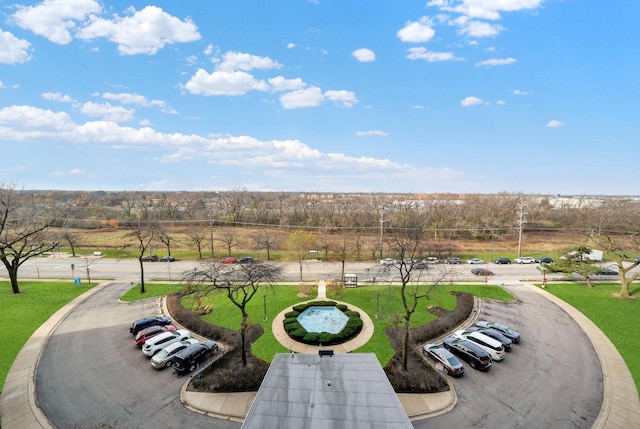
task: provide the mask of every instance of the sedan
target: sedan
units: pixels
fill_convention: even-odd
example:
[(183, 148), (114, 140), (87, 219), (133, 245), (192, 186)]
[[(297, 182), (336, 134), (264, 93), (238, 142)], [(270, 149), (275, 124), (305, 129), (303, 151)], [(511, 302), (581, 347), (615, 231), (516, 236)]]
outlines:
[(243, 264), (253, 263), (255, 262), (254, 258), (250, 256), (246, 256), (238, 260), (238, 263)]
[(444, 264), (459, 264), (461, 263), (461, 259), (457, 257), (449, 257), (443, 260)]
[(487, 321), (479, 321), (475, 324), (482, 328), (492, 328), (500, 332), (515, 343), (519, 343), (520, 339), (520, 334), (506, 325), (496, 322), (492, 323)]
[(427, 261), (423, 260), (421, 261), (417, 261), (413, 263), (412, 268), (415, 269), (426, 269), (428, 268)]
[(494, 275), (494, 273), (488, 269), (477, 267), (478, 268), (474, 268), (471, 270), (472, 274), (479, 276), (490, 276)]
[(159, 258), (160, 263), (161, 262), (174, 262), (176, 258), (170, 255), (166, 255)]
[(515, 261), (512, 262), (519, 264), (532, 264), (536, 263), (536, 261), (533, 257), (527, 256), (523, 257), (519, 257), (513, 260)]
[(555, 261), (550, 257), (541, 257), (537, 259), (536, 262), (541, 263), (552, 263)]
[(157, 262), (159, 259), (157, 255), (153, 254), (151, 254), (143, 256), (139, 259), (143, 262)]
[(603, 268), (595, 274), (600, 275), (612, 275), (616, 276), (619, 274), (618, 271), (613, 270), (609, 268)]
[(159, 370), (165, 368), (171, 367), (173, 363), (173, 357), (177, 354), (191, 345), (200, 343), (197, 339), (190, 338), (189, 339), (171, 344), (161, 350), (156, 354), (155, 354), (151, 360), (151, 365), (154, 369)]
[(485, 262), (484, 260), (477, 258), (471, 258), (466, 261), (467, 264), (484, 264)]
[(237, 261), (237, 259), (233, 257), (229, 256), (222, 259), (221, 258), (221, 263), (225, 264), (229, 264), (236, 263)]
[(445, 374), (449, 374), (453, 376), (462, 376), (464, 372), (464, 367), (460, 361), (449, 351), (442, 347), (436, 344), (427, 344), (423, 346), (423, 353), (428, 356), (438, 364), (442, 365), (443, 371)]
[(443, 347), (447, 350), (466, 360), (473, 369), (485, 370), (489, 370), (492, 364), (492, 359), (488, 353), (470, 341), (457, 339), (458, 338), (445, 338), (443, 342)]
[(394, 259), (390, 258), (385, 258), (379, 261), (380, 265), (387, 266), (391, 266), (396, 264), (396, 262)]
[(135, 344), (140, 347), (149, 339), (162, 333), (167, 332), (174, 332), (176, 329), (176, 327), (172, 325), (164, 326), (160, 326), (156, 325), (145, 329), (139, 332), (138, 333), (135, 338)]

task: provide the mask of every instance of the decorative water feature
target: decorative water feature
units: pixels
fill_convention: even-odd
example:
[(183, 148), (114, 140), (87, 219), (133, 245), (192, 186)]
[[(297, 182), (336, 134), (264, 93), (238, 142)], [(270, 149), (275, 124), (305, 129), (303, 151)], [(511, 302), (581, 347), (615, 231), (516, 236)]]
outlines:
[(344, 313), (335, 307), (309, 307), (297, 317), (298, 321), (307, 332), (327, 332), (333, 334), (339, 333), (345, 326), (350, 318), (344, 314)]

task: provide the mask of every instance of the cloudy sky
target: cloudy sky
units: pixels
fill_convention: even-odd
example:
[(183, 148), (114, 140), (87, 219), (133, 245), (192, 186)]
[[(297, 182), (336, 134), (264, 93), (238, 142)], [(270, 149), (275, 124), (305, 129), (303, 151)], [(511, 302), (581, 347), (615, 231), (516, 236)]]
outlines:
[(147, 2), (107, 0), (47, 0), (40, 2), (0, 0), (0, 181), (29, 189), (103, 190), (258, 190), (358, 192), (411, 192), (640, 194), (640, 44), (637, 29), (639, 1), (555, 0), (192, 0)]

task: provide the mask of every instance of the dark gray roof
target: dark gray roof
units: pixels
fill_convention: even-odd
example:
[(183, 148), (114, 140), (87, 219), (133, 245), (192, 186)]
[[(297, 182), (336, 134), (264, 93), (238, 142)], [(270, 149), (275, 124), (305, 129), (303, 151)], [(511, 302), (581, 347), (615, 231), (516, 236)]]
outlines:
[(330, 356), (321, 356), (313, 354), (277, 354), (272, 362), (241, 429), (255, 429), (276, 428), (280, 429), (321, 428), (361, 429), (372, 428), (388, 429), (413, 427), (374, 353), (349, 353)]

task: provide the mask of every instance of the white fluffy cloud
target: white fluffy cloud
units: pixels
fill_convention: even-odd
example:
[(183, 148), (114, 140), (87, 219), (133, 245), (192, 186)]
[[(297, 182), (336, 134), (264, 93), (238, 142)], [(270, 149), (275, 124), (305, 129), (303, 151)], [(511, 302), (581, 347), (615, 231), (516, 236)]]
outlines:
[(310, 87), (310, 88), (293, 91), (287, 93), (280, 96), (281, 105), (286, 109), (294, 109), (308, 107), (313, 107), (321, 105), (324, 101), (324, 97), (320, 88), (316, 87)]
[(199, 69), (183, 87), (192, 94), (211, 96), (228, 95), (243, 95), (252, 90), (265, 91), (269, 90), (268, 84), (264, 81), (255, 79), (251, 74), (241, 71), (228, 72), (216, 71), (209, 73), (203, 69)]
[(90, 40), (103, 37), (118, 45), (119, 52), (124, 55), (147, 54), (155, 54), (160, 49), (169, 44), (197, 41), (201, 38), (196, 26), (190, 19), (182, 20), (168, 14), (158, 7), (154, 6), (148, 6), (140, 11), (136, 11), (132, 15), (123, 17), (117, 16), (110, 20), (92, 16), (88, 24), (77, 32), (76, 36), (81, 39)]
[(73, 98), (68, 95), (64, 95), (58, 92), (52, 93), (54, 92), (47, 92), (41, 94), (42, 98), (47, 99), (45, 100), (57, 101), (65, 103), (74, 103), (75, 101)]
[(17, 12), (13, 15), (13, 19), (21, 28), (29, 30), (36, 34), (44, 37), (54, 43), (62, 45), (70, 43), (73, 37), (70, 31), (76, 29), (76, 21), (83, 21), (92, 14), (96, 14), (102, 12), (102, 7), (96, 0), (46, 0), (34, 6), (18, 6)]
[(287, 79), (281, 76), (278, 76), (267, 80), (273, 92), (291, 91), (296, 90), (302, 89), (307, 86), (302, 79), (298, 78), (291, 79)]
[(494, 66), (509, 65), (514, 63), (518, 61), (514, 58), (510, 57), (501, 59), (496, 58), (490, 59), (479, 62), (474, 65), (478, 66)]
[(257, 56), (246, 53), (236, 52), (229, 51), (223, 55), (222, 61), (217, 65), (216, 70), (230, 72), (239, 70), (242, 71), (250, 71), (254, 69), (260, 69), (264, 70), (269, 69), (279, 69), (283, 66), (276, 61), (266, 57)]
[(461, 100), (461, 105), (464, 107), (468, 107), (476, 105), (486, 104), (486, 102), (480, 98), (472, 96), (469, 96)]
[(370, 130), (368, 131), (360, 131), (356, 132), (357, 137), (358, 136), (388, 136), (389, 134), (390, 133), (379, 130)]
[(414, 60), (424, 60), (430, 62), (450, 61), (456, 59), (455, 55), (450, 52), (436, 52), (430, 51), (423, 47), (415, 47), (413, 48), (409, 48), (407, 58)]
[(551, 128), (558, 128), (563, 127), (567, 125), (565, 122), (559, 120), (553, 119), (554, 120), (550, 120), (546, 125), (546, 127)]
[(375, 61), (375, 54), (372, 50), (365, 48), (362, 48), (355, 50), (352, 52), (352, 56), (357, 60), (360, 62), (371, 62)]
[(529, 10), (538, 8), (542, 4), (543, 0), (432, 0), (426, 5), (438, 7), (443, 11), (459, 13), (470, 17), (494, 20), (500, 19), (500, 12), (512, 12), (522, 10)]
[(102, 103), (86, 102), (81, 106), (80, 111), (84, 114), (91, 117), (99, 117), (106, 121), (121, 122), (129, 121), (133, 116), (135, 110), (127, 109), (121, 106), (114, 106), (109, 103)]
[(30, 52), (31, 46), (27, 40), (16, 38), (12, 33), (3, 31), (0, 28), (0, 63), (7, 64), (15, 64), (27, 62), (32, 58)]
[(397, 31), (397, 36), (402, 42), (417, 43), (422, 43), (430, 41), (435, 36), (435, 31), (432, 27), (433, 24), (430, 18), (426, 17), (422, 17), (417, 21), (409, 22), (401, 29)]
[(475, 38), (492, 37), (498, 35), (503, 29), (503, 27), (499, 25), (476, 20), (469, 20), (467, 16), (462, 16), (453, 21), (459, 26), (459, 33), (462, 34), (468, 35)]

